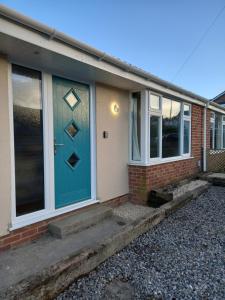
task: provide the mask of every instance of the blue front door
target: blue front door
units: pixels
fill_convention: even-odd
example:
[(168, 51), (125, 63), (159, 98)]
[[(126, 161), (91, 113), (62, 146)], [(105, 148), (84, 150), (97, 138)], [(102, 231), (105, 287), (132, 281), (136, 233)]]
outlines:
[(65, 79), (53, 76), (53, 95), (54, 117), (54, 146), (55, 156), (55, 190), (56, 208), (62, 207), (86, 200), (91, 198), (91, 179), (90, 140), (90, 120), (89, 116), (90, 112), (89, 93), (89, 86)]

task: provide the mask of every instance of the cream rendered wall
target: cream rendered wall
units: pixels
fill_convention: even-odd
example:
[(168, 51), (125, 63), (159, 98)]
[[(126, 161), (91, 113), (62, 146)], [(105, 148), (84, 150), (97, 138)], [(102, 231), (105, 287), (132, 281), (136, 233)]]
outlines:
[(10, 142), (9, 109), (9, 73), (9, 65), (6, 59), (0, 56), (0, 236), (7, 234), (10, 222), (11, 214), (10, 215), (11, 203), (11, 191), (10, 193), (11, 185), (11, 167), (10, 146)]
[[(96, 84), (96, 119), (97, 163), (97, 199), (101, 201), (109, 200), (128, 193), (129, 192), (128, 185), (128, 150), (129, 128), (129, 92), (100, 84)], [(111, 108), (111, 103), (116, 102), (119, 106), (119, 111), (118, 115), (113, 115)], [(103, 131), (108, 131), (109, 135), (105, 140), (103, 137)]]

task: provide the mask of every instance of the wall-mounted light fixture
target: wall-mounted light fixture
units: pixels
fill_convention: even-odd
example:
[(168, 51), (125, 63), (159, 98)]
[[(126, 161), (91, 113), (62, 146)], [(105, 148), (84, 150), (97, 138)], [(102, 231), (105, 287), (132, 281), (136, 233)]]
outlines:
[(114, 102), (111, 104), (111, 111), (113, 115), (118, 115), (120, 111), (120, 107), (119, 107), (118, 103)]

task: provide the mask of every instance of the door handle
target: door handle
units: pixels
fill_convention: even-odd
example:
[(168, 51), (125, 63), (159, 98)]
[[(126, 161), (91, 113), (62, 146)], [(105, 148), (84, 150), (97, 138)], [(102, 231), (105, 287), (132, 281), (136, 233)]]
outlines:
[(55, 156), (57, 152), (57, 147), (60, 146), (64, 146), (64, 144), (62, 143), (55, 143), (54, 141), (54, 152)]

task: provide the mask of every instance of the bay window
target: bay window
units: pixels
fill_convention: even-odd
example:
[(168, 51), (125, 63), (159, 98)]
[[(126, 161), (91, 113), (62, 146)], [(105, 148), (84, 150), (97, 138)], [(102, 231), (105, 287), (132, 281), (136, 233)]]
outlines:
[(178, 100), (171, 99), (170, 97), (164, 97), (155, 93), (145, 91), (145, 93), (137, 92), (131, 94), (131, 107), (130, 111), (131, 115), (131, 132), (130, 140), (131, 142), (130, 154), (131, 163), (140, 164), (144, 164), (158, 163), (166, 161), (179, 159), (190, 157), (191, 153), (191, 105)]
[[(150, 159), (167, 159), (175, 157), (184, 156), (190, 155), (191, 143), (191, 105), (175, 100), (170, 99), (165, 97), (158, 96), (154, 94), (150, 94), (149, 100), (150, 102)], [(156, 97), (159, 99), (157, 108), (155, 104), (156, 101)]]

